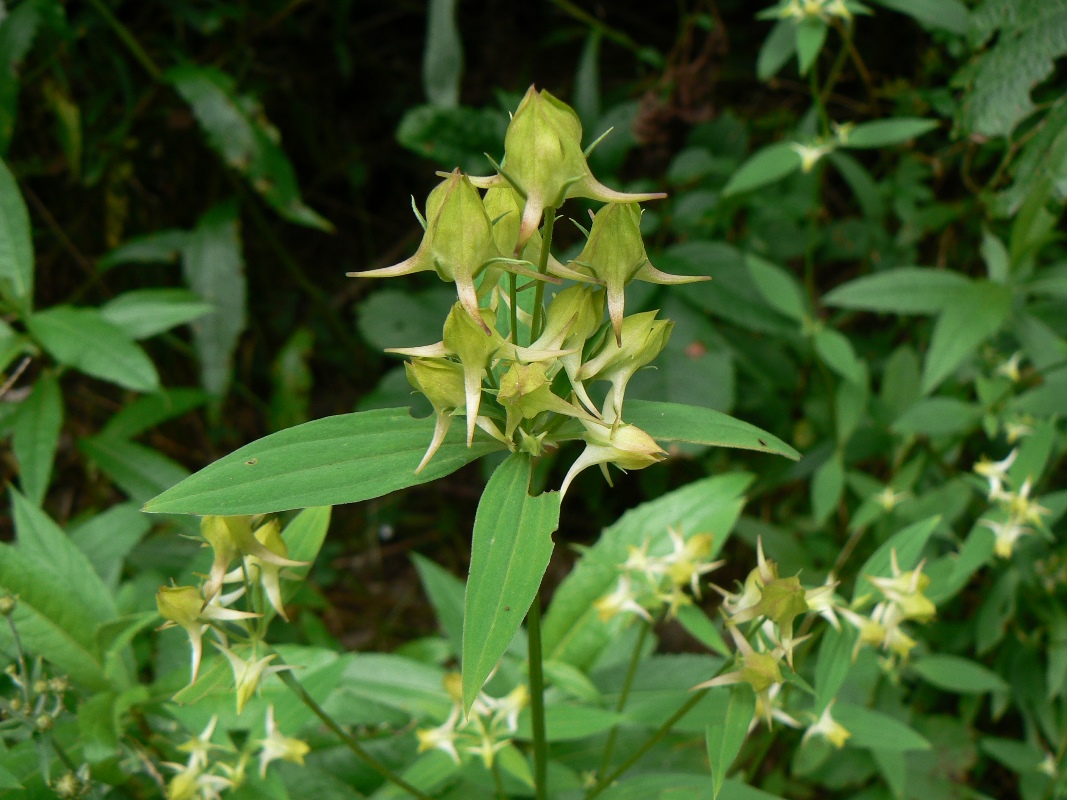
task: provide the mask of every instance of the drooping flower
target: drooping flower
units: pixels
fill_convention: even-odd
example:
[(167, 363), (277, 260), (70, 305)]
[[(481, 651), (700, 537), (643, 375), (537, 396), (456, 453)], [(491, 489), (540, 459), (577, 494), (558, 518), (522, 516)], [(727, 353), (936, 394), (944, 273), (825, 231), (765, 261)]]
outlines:
[(190, 586), (161, 587), (156, 597), (158, 611), (165, 621), (160, 629), (176, 626), (182, 627), (190, 639), (191, 651), (191, 670), (190, 685), (196, 681), (203, 650), (203, 633), (210, 621), (233, 621), (258, 617), (258, 614), (230, 609), (212, 602), (207, 602), (198, 589)]
[(831, 711), (834, 701), (831, 701), (816, 720), (806, 729), (801, 742), (809, 740), (812, 736), (817, 736), (826, 740), (835, 748), (840, 749), (851, 736), (851, 732), (832, 717)]
[(258, 742), (259, 746), (259, 761), (261, 777), (265, 777), (267, 766), (272, 762), (279, 759), (296, 764), (303, 765), (305, 756), (310, 752), (310, 747), (305, 741), (282, 735), (275, 724), (273, 705), (269, 706), (266, 715), (266, 737)]

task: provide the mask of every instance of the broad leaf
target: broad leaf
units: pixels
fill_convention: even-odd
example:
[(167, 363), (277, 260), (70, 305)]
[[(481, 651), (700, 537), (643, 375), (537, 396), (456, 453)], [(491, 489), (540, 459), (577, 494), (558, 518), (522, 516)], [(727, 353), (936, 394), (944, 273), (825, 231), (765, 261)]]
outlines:
[(626, 403), (624, 410), (624, 420), (641, 428), (659, 442), (686, 442), (702, 445), (746, 449), (784, 456), (798, 461), (800, 454), (785, 442), (755, 426), (711, 409), (670, 403), (634, 400)]
[(0, 159), (0, 294), (26, 310), (32, 305), (34, 282), (34, 261), (30, 226), (28, 213), (16, 180), (4, 162)]
[(439, 624), (445, 633), (453, 649), (453, 654), (458, 657), (462, 652), (462, 644), (465, 597), (465, 586), (463, 582), (435, 562), (416, 553), (412, 553), (412, 560), (419, 574), (420, 580), (434, 610)]
[(63, 402), (58, 382), (53, 375), (46, 373), (39, 377), (30, 396), (21, 403), (15, 422), (12, 448), (19, 466), (19, 480), (24, 494), (36, 505), (40, 505), (48, 488), (63, 418)]
[(853, 149), (870, 149), (886, 147), (907, 141), (935, 129), (940, 124), (936, 120), (902, 117), (861, 123), (847, 133), (843, 146)]
[(552, 491), (533, 498), (528, 495), (531, 470), (530, 458), (522, 454), (513, 454), (497, 468), (482, 494), (475, 519), (464, 612), (462, 656), (462, 679), (464, 706), (468, 712), (478, 693), (519, 629), (526, 612), (534, 602), (553, 549), (552, 533), (559, 523), (560, 495)]
[(722, 192), (724, 197), (756, 189), (773, 183), (797, 171), (801, 165), (801, 158), (791, 143), (784, 142), (771, 145), (757, 152), (742, 164), (730, 179)]
[(928, 683), (945, 691), (960, 694), (982, 693), (1008, 690), (1009, 686), (1000, 676), (988, 668), (971, 660), (951, 655), (933, 654), (918, 659), (910, 667)]
[(293, 167), (277, 141), (277, 132), (267, 120), (262, 108), (254, 98), (238, 93), (232, 77), (215, 68), (188, 65), (169, 70), (164, 77), (187, 102), (204, 131), (210, 144), (229, 166), (246, 177), (252, 187), (281, 215), (292, 222), (326, 230), (332, 230), (330, 223), (306, 205), (301, 197)]
[(92, 517), (87, 522), (69, 531), (70, 538), (74, 545), (85, 554), (94, 569), (108, 587), (113, 589), (117, 586), (125, 559), (150, 529), (152, 519), (141, 512), (136, 505), (129, 503), (115, 505)]
[(240, 448), (147, 503), (144, 509), (151, 513), (216, 514), (229, 515), (263, 513), (316, 506), (357, 502), (439, 478), (502, 446), (486, 437), (476, 436), (474, 446), (468, 449), (459, 426), (455, 426), (427, 467), (418, 474), (414, 473), (431, 439), (434, 426), (433, 418), (411, 419), (407, 409), (386, 409), (328, 417), (283, 430)]
[(738, 754), (745, 739), (756, 709), (756, 695), (747, 684), (742, 684), (733, 688), (729, 694), (729, 699), (720, 723), (707, 726), (706, 732), (706, 743), (714, 785), (713, 800), (718, 797), (729, 769)]
[(986, 340), (1000, 329), (1009, 317), (1012, 305), (1012, 292), (1006, 287), (986, 281), (978, 281), (960, 290), (945, 308), (935, 326), (930, 345), (925, 361), (921, 389), (924, 394), (931, 392)]
[(162, 288), (137, 290), (122, 294), (100, 307), (101, 316), (121, 329), (132, 339), (144, 339), (199, 318), (212, 311), (212, 307), (201, 301), (198, 295), (187, 290)]
[(956, 299), (960, 290), (970, 284), (966, 277), (955, 272), (918, 267), (900, 267), (891, 270), (855, 279), (837, 287), (824, 296), (823, 301), (828, 305), (860, 310), (904, 314), (936, 314)]
[(154, 365), (142, 349), (121, 329), (106, 320), (97, 309), (66, 306), (55, 306), (45, 311), (33, 314), (27, 321), (27, 326), (33, 336), (56, 361), (90, 375), (136, 391), (151, 392), (159, 388), (159, 379)]

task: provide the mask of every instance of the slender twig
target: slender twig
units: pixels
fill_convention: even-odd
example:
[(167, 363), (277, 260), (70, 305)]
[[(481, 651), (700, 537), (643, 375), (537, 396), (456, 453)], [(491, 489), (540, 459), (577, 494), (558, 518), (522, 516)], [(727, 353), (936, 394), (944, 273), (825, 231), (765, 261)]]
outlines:
[[(651, 628), (651, 622), (642, 619), (641, 627), (616, 704), (615, 709), (616, 713), (621, 713), (625, 707), (641, 657), (644, 643)], [(611, 758), (618, 734), (618, 725), (613, 725), (609, 733), (597, 775), (602, 777), (610, 767)]]
[(535, 791), (537, 800), (547, 800), (547, 746), (545, 722), (543, 663), (541, 629), (541, 610), (539, 597), (535, 596), (527, 616), (527, 624), (529, 643), (529, 676), (531, 703), (530, 701), (534, 752), (534, 765)]
[(585, 796), (584, 800), (591, 800), (606, 789), (632, 766), (663, 738), (668, 734), (675, 724), (698, 704), (710, 690), (702, 689), (693, 693), (691, 697), (616, 769), (610, 774), (599, 779), (597, 783)]
[(162, 79), (163, 72), (144, 49), (136, 38), (126, 26), (114, 16), (103, 0), (89, 0), (89, 4), (95, 9), (124, 44), (133, 56), (156, 82)]
[(32, 361), (32, 356), (25, 356), (16, 367), (12, 373), (4, 382), (0, 387), (0, 398), (2, 398), (14, 385)]
[[(552, 243), (556, 212), (556, 208), (546, 208), (540, 256), (538, 266), (539, 273), (543, 275), (547, 274), (547, 266)], [(538, 280), (535, 289), (535, 296), (532, 322), (531, 327), (531, 344), (540, 334), (542, 318), (542, 309), (544, 293), (544, 281)]]
[(20, 677), (22, 684), (21, 690), (23, 697), (24, 708), (28, 708), (30, 703), (29, 690), (30, 678), (24, 649), (17, 628), (10, 614), (6, 618), (12, 634), (13, 642), (15, 646)]
[[(290, 690), (359, 758), (366, 764), (391, 782), (420, 800), (432, 800), (428, 795), (411, 784), (373, 756), (350, 734), (346, 731), (315, 701), (298, 680), (286, 671), (281, 671), (276, 674)], [(279, 655), (278, 664), (284, 664), (284, 660)]]

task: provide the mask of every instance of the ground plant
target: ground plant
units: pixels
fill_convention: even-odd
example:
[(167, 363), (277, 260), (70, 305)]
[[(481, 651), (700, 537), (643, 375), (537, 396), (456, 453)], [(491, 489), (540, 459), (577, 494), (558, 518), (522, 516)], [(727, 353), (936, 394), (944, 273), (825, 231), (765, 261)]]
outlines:
[[(794, 0), (607, 7), (553, 0), (500, 12), (489, 27), (472, 3), (438, 0), (373, 10), (348, 2), (174, 3), (149, 14), (126, 1), (0, 3), (0, 418), (10, 511), (0, 539), (0, 797), (473, 799), (1048, 798), (1067, 796), (1067, 487), (1067, 256), (1061, 228), (1067, 193), (1067, 11), (1059, 0)], [(361, 93), (348, 105), (330, 97), (322, 66)], [(416, 88), (386, 91), (383, 64)], [(373, 112), (388, 120), (386, 151)]]

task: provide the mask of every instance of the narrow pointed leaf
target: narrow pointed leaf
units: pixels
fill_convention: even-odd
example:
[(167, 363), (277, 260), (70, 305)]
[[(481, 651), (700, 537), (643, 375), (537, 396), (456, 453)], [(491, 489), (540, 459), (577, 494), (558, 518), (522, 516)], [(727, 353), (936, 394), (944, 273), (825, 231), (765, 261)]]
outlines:
[(758, 151), (742, 164), (723, 189), (722, 196), (728, 196), (759, 188), (775, 182), (797, 171), (801, 165), (801, 158), (790, 143), (777, 143)]
[(153, 513), (216, 514), (229, 515), (263, 513), (316, 506), (357, 502), (443, 477), (467, 463), (502, 446), (478, 435), (472, 448), (467, 449), (460, 426), (455, 426), (427, 467), (418, 474), (414, 473), (431, 439), (434, 426), (433, 418), (413, 419), (407, 409), (384, 409), (323, 418), (284, 430), (247, 445), (193, 475), (147, 503), (144, 510)]
[(946, 306), (935, 326), (925, 363), (921, 388), (924, 394), (931, 392), (985, 341), (1000, 329), (1009, 317), (1012, 305), (1012, 292), (1008, 287), (981, 280), (961, 290), (950, 304)]
[(745, 739), (756, 708), (756, 695), (747, 684), (742, 684), (735, 687), (729, 694), (729, 699), (719, 723), (706, 726), (706, 743), (713, 780), (713, 799), (718, 797), (729, 769), (740, 750)]
[(561, 496), (553, 491), (533, 498), (528, 495), (531, 467), (530, 457), (514, 453), (494, 472), (480, 500), (474, 526), (470, 572), (465, 601), (463, 636), (462, 679), (464, 706), (469, 710), (480, 689), (507, 649), (536, 595), (553, 549), (552, 533), (558, 526)]
[(16, 181), (4, 162), (0, 160), (0, 294), (14, 301), (19, 305), (28, 309), (32, 301), (34, 281), (34, 261), (29, 216)]
[(24, 494), (36, 505), (40, 505), (48, 488), (55, 454), (62, 425), (63, 411), (62, 398), (57, 380), (49, 373), (39, 378), (30, 395), (21, 405), (15, 422), (12, 448), (19, 465), (19, 480)]
[(755, 426), (711, 409), (661, 402), (632, 400), (626, 403), (624, 410), (624, 420), (642, 429), (659, 442), (678, 441), (704, 445), (754, 450), (784, 456), (796, 461), (801, 455), (792, 447), (780, 439)]

